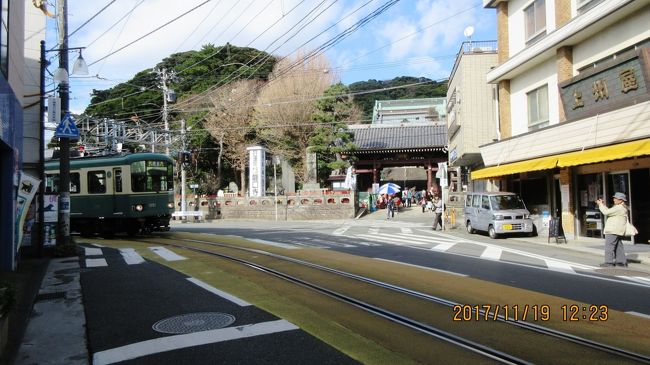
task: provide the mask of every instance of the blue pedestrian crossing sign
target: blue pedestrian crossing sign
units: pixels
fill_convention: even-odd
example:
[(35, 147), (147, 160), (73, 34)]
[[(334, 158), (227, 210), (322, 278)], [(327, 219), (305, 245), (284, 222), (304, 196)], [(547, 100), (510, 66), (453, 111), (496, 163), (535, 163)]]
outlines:
[(78, 139), (80, 135), (79, 131), (75, 124), (75, 121), (69, 113), (66, 113), (57, 127), (55, 131), (55, 138), (67, 138)]

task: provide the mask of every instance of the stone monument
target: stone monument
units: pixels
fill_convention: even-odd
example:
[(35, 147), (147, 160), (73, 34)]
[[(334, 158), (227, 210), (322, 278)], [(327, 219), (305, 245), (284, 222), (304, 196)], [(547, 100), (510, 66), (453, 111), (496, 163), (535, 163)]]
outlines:
[(306, 153), (306, 181), (304, 185), (302, 190), (309, 191), (316, 191), (320, 190), (320, 185), (317, 180), (318, 178), (317, 155), (312, 149), (311, 147), (308, 147)]
[(266, 188), (266, 148), (259, 146), (247, 147), (249, 154), (249, 197), (260, 197), (265, 196)]

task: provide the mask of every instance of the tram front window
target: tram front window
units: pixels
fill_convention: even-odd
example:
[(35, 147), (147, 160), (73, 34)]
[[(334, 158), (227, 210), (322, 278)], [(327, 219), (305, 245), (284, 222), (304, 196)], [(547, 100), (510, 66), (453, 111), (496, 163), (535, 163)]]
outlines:
[(148, 192), (173, 191), (173, 172), (172, 165), (165, 161), (139, 161), (131, 164), (131, 184), (133, 192)]

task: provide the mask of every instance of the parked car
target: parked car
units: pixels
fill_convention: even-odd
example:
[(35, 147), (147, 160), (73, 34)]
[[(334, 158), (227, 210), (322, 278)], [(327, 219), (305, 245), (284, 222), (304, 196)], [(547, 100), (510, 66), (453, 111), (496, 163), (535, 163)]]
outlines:
[(468, 233), (473, 233), (477, 230), (486, 231), (491, 238), (497, 238), (500, 234), (515, 233), (527, 233), (531, 235), (536, 235), (536, 230), (534, 224), (530, 218), (530, 214), (521, 198), (516, 193), (502, 192), (487, 192), (479, 193), (467, 193), (464, 210), (465, 216), (465, 222)]

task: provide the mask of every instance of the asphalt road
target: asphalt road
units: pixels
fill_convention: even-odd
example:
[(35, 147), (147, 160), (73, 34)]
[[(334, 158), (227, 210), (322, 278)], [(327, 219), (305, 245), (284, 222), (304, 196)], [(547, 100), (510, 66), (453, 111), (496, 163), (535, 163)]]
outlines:
[(482, 236), (460, 237), (432, 231), (426, 223), (370, 220), (364, 221), (346, 220), (348, 221), (287, 222), (217, 221), (213, 223), (173, 223), (172, 232), (188, 232), (239, 236), (264, 244), (289, 248), (317, 248), (334, 250), (367, 257), (400, 262), (453, 273), (565, 298), (568, 305), (575, 301), (593, 304), (607, 304), (610, 308), (637, 315), (650, 316), (650, 308), (646, 305), (650, 299), (650, 276), (645, 272), (632, 269), (600, 269), (597, 264), (603, 259), (597, 255), (557, 248), (553, 245), (543, 246), (505, 240), (493, 240)]

